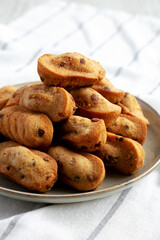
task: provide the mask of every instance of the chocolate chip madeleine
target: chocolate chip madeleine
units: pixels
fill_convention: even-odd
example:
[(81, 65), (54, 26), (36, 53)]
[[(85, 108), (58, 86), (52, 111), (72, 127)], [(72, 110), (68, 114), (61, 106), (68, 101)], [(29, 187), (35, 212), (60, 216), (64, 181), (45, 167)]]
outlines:
[(136, 99), (132, 94), (126, 92), (124, 96), (121, 101), (120, 100), (119, 107), (120, 105), (122, 109), (122, 113), (128, 114), (132, 116), (136, 116), (136, 117), (141, 119), (142, 120), (148, 125), (149, 125), (149, 121), (148, 120), (144, 115), (140, 105)]
[(43, 84), (37, 84), (39, 85), (34, 85), (30, 86), (27, 88), (25, 88), (20, 97), (19, 101), (19, 105), (25, 107), (30, 110), (32, 110), (38, 112), (44, 113), (50, 118), (52, 122), (58, 122), (65, 119), (70, 117), (75, 111), (76, 109), (75, 102), (73, 98), (64, 88), (56, 87), (48, 87)]
[(107, 132), (107, 140), (105, 145), (99, 150), (94, 153), (103, 160), (106, 167), (109, 167), (120, 173), (127, 175), (129, 175), (133, 174), (139, 169), (143, 166), (144, 162), (145, 154), (144, 150), (141, 145), (137, 142), (131, 139), (122, 137), (111, 133)]
[(53, 136), (53, 127), (52, 123), (48, 117), (46, 115), (39, 113), (32, 112), (26, 109), (16, 105), (12, 105), (14, 106), (7, 107), (1, 110), (0, 113), (0, 133), (1, 133), (6, 137), (18, 142), (19, 143), (25, 145), (29, 147), (38, 148), (42, 147), (42, 148), (50, 146)]
[(60, 55), (46, 54), (42, 56), (38, 59), (38, 73), (42, 81), (45, 85), (47, 85), (51, 86), (51, 85), (63, 87), (77, 87), (88, 86), (93, 84), (101, 80), (105, 75), (105, 71), (101, 65), (97, 62), (86, 57), (78, 53), (74, 52), (75, 53), (65, 53)]
[(12, 96), (17, 89), (16, 87), (12, 86), (6, 86), (1, 88), (0, 89), (0, 110), (5, 106), (8, 101)]
[(74, 89), (71, 93), (75, 101), (78, 108), (76, 113), (81, 116), (91, 118), (99, 118), (104, 120), (106, 127), (113, 123), (120, 114), (121, 112), (121, 107), (117, 106), (118, 105), (113, 104), (106, 99), (100, 94), (98, 92), (91, 88), (82, 88), (78, 89)]
[(105, 144), (107, 135), (106, 133), (106, 129), (104, 121), (102, 119), (98, 119), (96, 118), (90, 119), (78, 116), (73, 115), (68, 119), (64, 121), (60, 124), (60, 135), (59, 139), (68, 145), (80, 150), (87, 152), (92, 152), (98, 149)]
[(93, 85), (92, 88), (98, 92), (109, 101), (115, 104), (119, 103), (122, 99), (124, 95), (124, 92), (119, 90), (120, 89), (115, 88), (109, 80), (105, 77), (101, 80), (101, 81)]
[(107, 129), (109, 132), (129, 138), (130, 138), (140, 143), (141, 144), (143, 144), (146, 138), (147, 134), (147, 127), (144, 121), (143, 121), (139, 118), (125, 114), (121, 114), (115, 121), (114, 123), (110, 125)]
[(78, 190), (88, 191), (89, 190), (95, 189), (102, 183), (105, 176), (105, 170), (104, 165), (101, 159), (89, 153), (77, 153), (70, 150), (62, 146), (54, 146), (49, 148), (48, 154), (58, 161), (58, 175), (60, 180), (64, 183)]
[(57, 164), (56, 160), (47, 154), (43, 152), (36, 150), (29, 149), (14, 142), (9, 141), (7, 142), (0, 143), (0, 174), (25, 187), (33, 191), (44, 192), (48, 191), (52, 188), (55, 183), (57, 179)]

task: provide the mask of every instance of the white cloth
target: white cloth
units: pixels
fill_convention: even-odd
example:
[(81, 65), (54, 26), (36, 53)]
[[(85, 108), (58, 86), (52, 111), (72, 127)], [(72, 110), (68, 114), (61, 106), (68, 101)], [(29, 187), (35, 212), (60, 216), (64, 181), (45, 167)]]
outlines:
[[(37, 72), (37, 58), (44, 53), (60, 53), (77, 51), (100, 62), (106, 70), (106, 75), (116, 87), (129, 92), (145, 100), (160, 112), (160, 104), (159, 100), (160, 90), (160, 20), (155, 18), (128, 14), (121, 11), (116, 11), (105, 9), (97, 9), (88, 5), (83, 5), (72, 3), (68, 3), (54, 0), (56, 1), (49, 1), (32, 9), (20, 18), (7, 25), (0, 24), (0, 86), (19, 83), (39, 80)], [(160, 218), (160, 167), (158, 167), (142, 180), (132, 187), (128, 189), (105, 198), (81, 203), (67, 204), (55, 204), (35, 203), (22, 201), (0, 196), (0, 240), (14, 240), (43, 239), (68, 240), (94, 239), (101, 240), (105, 239), (120, 240), (160, 240), (160, 230), (159, 226)]]

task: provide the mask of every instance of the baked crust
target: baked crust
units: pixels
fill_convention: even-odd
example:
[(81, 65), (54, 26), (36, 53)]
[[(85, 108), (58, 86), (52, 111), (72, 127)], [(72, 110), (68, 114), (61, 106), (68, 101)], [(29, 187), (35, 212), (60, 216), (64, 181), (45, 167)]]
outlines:
[(7, 86), (0, 88), (0, 110), (5, 106), (8, 101), (12, 96), (17, 89), (16, 87), (12, 86), (8, 85), (10, 86)]
[(49, 147), (52, 141), (53, 135), (53, 131), (54, 131), (52, 123), (48, 117), (46, 115), (39, 113), (32, 112), (22, 107), (16, 105), (12, 105), (14, 106), (7, 107), (1, 110), (0, 113), (0, 133), (1, 133), (6, 137), (21, 144), (34, 148), (42, 148)]
[(141, 145), (137, 142), (131, 139), (122, 137), (112, 133), (107, 132), (107, 141), (105, 145), (99, 150), (94, 153), (103, 160), (106, 167), (107, 168), (111, 168), (116, 171), (125, 175), (129, 175), (133, 174), (139, 169), (143, 166), (144, 162), (145, 154), (145, 152)]
[(75, 102), (73, 98), (64, 88), (56, 87), (48, 87), (43, 84), (39, 84), (35, 85), (32, 85), (27, 88), (24, 89), (21, 93), (19, 101), (19, 105), (25, 107), (30, 110), (37, 112), (40, 112), (45, 114), (50, 118), (52, 122), (58, 122), (70, 117), (75, 111), (76, 109)]
[(39, 75), (44, 84), (49, 86), (54, 85), (52, 86), (69, 87), (79, 87), (91, 85), (101, 80), (105, 75), (105, 71), (101, 65), (97, 62), (86, 57), (78, 53), (74, 52), (75, 53), (66, 53), (59, 55), (50, 54), (46, 54), (42, 56), (38, 59), (38, 67), (37, 67)]
[(121, 114), (115, 121), (114, 123), (107, 128), (108, 131), (125, 137), (130, 138), (142, 144), (144, 143), (147, 135), (147, 127), (144, 121), (143, 121), (139, 118), (125, 114)]
[(148, 125), (149, 125), (149, 121), (144, 115), (140, 105), (136, 99), (133, 95), (127, 92), (126, 92), (124, 96), (119, 104), (119, 107), (120, 105), (122, 109), (122, 113), (127, 114), (132, 116), (136, 116), (136, 117), (141, 119), (142, 120)]
[(121, 108), (115, 104), (113, 104), (106, 99), (100, 94), (98, 92), (91, 88), (81, 88), (79, 89), (74, 89), (71, 93), (75, 101), (78, 108), (76, 112), (76, 114), (84, 117), (93, 118), (99, 118), (104, 120), (106, 127), (107, 127), (113, 123), (120, 114), (121, 112)]
[(78, 116), (73, 115), (68, 119), (62, 122), (60, 126), (60, 135), (59, 139), (65, 143), (69, 146), (82, 151), (88, 152), (92, 152), (97, 150), (105, 144), (106, 140), (107, 137), (105, 124), (103, 120), (101, 119), (94, 118), (90, 120), (90, 119)]
[(56, 160), (47, 154), (37, 150), (29, 149), (14, 142), (8, 141), (9, 142), (0, 143), (0, 174), (25, 187), (33, 191), (44, 192), (48, 191), (52, 188), (55, 183), (57, 179), (57, 164)]
[(92, 88), (98, 92), (109, 101), (112, 103), (116, 104), (120, 102), (122, 99), (124, 95), (124, 92), (114, 87), (112, 83), (105, 77), (101, 80), (101, 81), (93, 85)]
[(63, 183), (68, 185), (78, 190), (81, 190), (86, 191), (95, 189), (102, 183), (105, 176), (105, 170), (103, 162), (101, 159), (89, 153), (80, 153), (74, 152), (62, 146), (53, 146), (49, 148), (48, 154), (58, 161), (58, 170), (59, 178)]

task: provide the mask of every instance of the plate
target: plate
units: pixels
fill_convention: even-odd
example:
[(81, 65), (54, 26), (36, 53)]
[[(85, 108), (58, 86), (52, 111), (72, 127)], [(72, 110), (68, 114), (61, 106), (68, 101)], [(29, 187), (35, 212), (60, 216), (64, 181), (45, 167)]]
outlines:
[[(0, 194), (5, 196), (22, 200), (38, 202), (55, 203), (67, 203), (80, 202), (92, 200), (108, 196), (132, 186), (132, 185), (136, 183), (151, 172), (160, 162), (160, 150), (159, 146), (160, 140), (160, 117), (158, 113), (149, 105), (140, 99), (138, 97), (137, 99), (141, 106), (145, 116), (149, 119), (150, 123), (148, 127), (147, 138), (143, 146), (146, 154), (144, 166), (135, 174), (131, 176), (125, 176), (111, 172), (107, 172), (106, 177), (103, 182), (101, 186), (97, 189), (93, 191), (83, 192), (79, 192), (68, 187), (63, 185), (56, 184), (51, 191), (44, 193), (35, 193), (31, 192), (19, 185), (1, 176), (0, 179)], [(17, 85), (15, 86), (20, 87), (31, 83)]]

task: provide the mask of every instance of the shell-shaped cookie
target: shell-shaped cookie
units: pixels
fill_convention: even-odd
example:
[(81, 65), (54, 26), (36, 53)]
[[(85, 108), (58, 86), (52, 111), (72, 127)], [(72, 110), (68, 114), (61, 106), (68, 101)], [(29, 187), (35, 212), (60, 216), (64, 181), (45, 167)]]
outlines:
[(62, 146), (54, 146), (49, 148), (48, 154), (58, 161), (58, 175), (60, 180), (64, 183), (78, 190), (88, 191), (89, 190), (95, 189), (102, 183), (105, 176), (105, 170), (103, 162), (101, 159), (89, 153), (77, 153), (70, 150)]
[(0, 89), (0, 110), (5, 106), (8, 101), (12, 96), (17, 89), (16, 87), (12, 86), (6, 86), (1, 88)]
[(68, 119), (64, 121), (60, 124), (60, 135), (59, 139), (65, 143), (69, 146), (71, 146), (79, 150), (87, 152), (92, 152), (97, 150), (102, 146), (105, 144), (106, 140), (107, 137), (105, 124), (103, 120), (95, 118), (91, 119), (73, 115)]
[(93, 85), (92, 88), (98, 92), (109, 101), (115, 104), (119, 103), (122, 99), (124, 95), (124, 92), (114, 87), (110, 81), (105, 77), (101, 80), (101, 81)]
[(101, 65), (97, 62), (86, 57), (78, 53), (74, 52), (75, 53), (65, 53), (60, 55), (46, 54), (42, 56), (38, 59), (38, 73), (43, 83), (50, 86), (51, 85), (65, 87), (77, 87), (88, 86), (93, 84), (101, 80), (105, 75), (105, 71)]
[(141, 144), (143, 144), (145, 141), (147, 134), (147, 127), (144, 121), (143, 121), (139, 118), (125, 114), (121, 114), (115, 121), (112, 125), (110, 125), (107, 129), (109, 132), (129, 138), (133, 139), (133, 140), (137, 141)]
[(47, 154), (43, 152), (36, 150), (29, 149), (14, 142), (9, 141), (7, 142), (0, 143), (0, 174), (25, 187), (33, 191), (44, 192), (48, 191), (52, 188), (55, 183), (57, 179), (57, 164), (56, 160)]
[(84, 117), (93, 118), (99, 118), (104, 120), (106, 127), (113, 123), (120, 114), (121, 112), (121, 107), (120, 107), (115, 104), (113, 104), (110, 102), (100, 94), (98, 92), (91, 88), (82, 88), (78, 89), (74, 89), (71, 93), (75, 101), (78, 108), (76, 114)]
[(56, 87), (48, 87), (43, 84), (37, 84), (39, 85), (34, 85), (30, 86), (27, 88), (25, 88), (20, 97), (19, 101), (19, 105), (25, 107), (30, 110), (32, 110), (36, 112), (40, 112), (45, 114), (50, 118), (52, 122), (58, 122), (70, 117), (75, 111), (76, 109), (75, 102), (71, 94), (67, 92), (64, 88)]
[(136, 99), (133, 95), (127, 92), (126, 92), (124, 96), (119, 104), (119, 107), (120, 105), (122, 109), (122, 113), (131, 115), (132, 116), (136, 116), (136, 117), (141, 119), (142, 120), (148, 125), (149, 125), (149, 121), (148, 120), (144, 115), (142, 109), (140, 105)]
[(145, 152), (141, 145), (137, 142), (131, 139), (122, 137), (114, 134), (112, 133), (107, 132), (107, 141), (105, 145), (99, 150), (94, 153), (103, 160), (106, 167), (109, 167), (116, 171), (125, 175), (129, 175), (133, 174), (139, 169), (143, 166), (144, 162), (145, 154)]
[(52, 141), (53, 135), (53, 126), (51, 121), (46, 115), (39, 113), (32, 112), (21, 107), (16, 105), (12, 105), (14, 106), (7, 107), (1, 110), (0, 113), (0, 133), (1, 133), (6, 137), (21, 144), (25, 145), (29, 147), (38, 148), (43, 147), (41, 148), (49, 147)]

